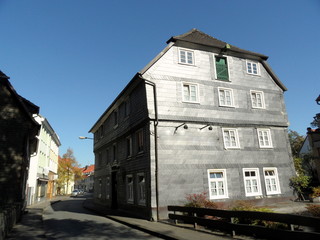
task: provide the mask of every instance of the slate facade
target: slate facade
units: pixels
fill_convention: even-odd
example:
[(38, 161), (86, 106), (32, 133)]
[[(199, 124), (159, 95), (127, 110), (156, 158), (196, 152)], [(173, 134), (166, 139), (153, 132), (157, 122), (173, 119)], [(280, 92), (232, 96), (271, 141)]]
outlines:
[(40, 127), (32, 118), (32, 114), (39, 113), (39, 107), (17, 94), (17, 93), (9, 81), (9, 77), (0, 71), (0, 158), (0, 208), (0, 222), (5, 224), (0, 224), (0, 238), (4, 236), (11, 229), (22, 212), (26, 205), (26, 184), (30, 159), (30, 155), (36, 151), (37, 141), (36, 136)]
[(95, 201), (108, 207), (130, 210), (150, 219), (166, 218), (166, 205), (184, 204), (186, 194), (206, 192), (212, 201), (231, 201), (236, 199), (261, 200), (282, 198), (291, 196), (292, 192), (289, 187), (289, 178), (295, 174), (287, 132), (288, 122), (283, 96), (286, 89), (267, 63), (267, 56), (241, 49), (216, 39), (196, 29), (169, 39), (166, 48), (138, 73), (134, 77), (97, 121), (90, 130), (94, 135), (95, 171)]

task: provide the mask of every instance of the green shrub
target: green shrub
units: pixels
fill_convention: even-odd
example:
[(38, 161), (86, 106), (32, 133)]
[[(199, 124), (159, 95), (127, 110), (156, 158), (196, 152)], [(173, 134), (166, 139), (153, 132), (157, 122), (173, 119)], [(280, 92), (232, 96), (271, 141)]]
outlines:
[(185, 207), (190, 207), (205, 208), (209, 208), (214, 209), (218, 208), (218, 205), (214, 202), (210, 201), (207, 197), (207, 193), (205, 192), (198, 194), (187, 194), (186, 199), (187, 199), (187, 203), (184, 204)]
[[(289, 225), (276, 222), (263, 220), (256, 219), (240, 218), (234, 218), (234, 223), (246, 224), (253, 225), (257, 225), (266, 227), (270, 228), (285, 229), (287, 229)], [(247, 201), (237, 201), (231, 206), (231, 210), (236, 211), (246, 211), (265, 212), (271, 213), (274, 211), (268, 208), (258, 207), (255, 206), (251, 203)]]
[(297, 195), (300, 200), (305, 200), (303, 196), (304, 193), (307, 192), (311, 179), (309, 176), (304, 175), (301, 175), (297, 176), (290, 178), (290, 182), (289, 185)]
[(309, 213), (314, 216), (316, 217), (320, 217), (320, 205), (312, 204), (311, 204), (306, 207)]
[(320, 197), (320, 186), (316, 187), (313, 187), (312, 189), (312, 193), (310, 195), (311, 198)]

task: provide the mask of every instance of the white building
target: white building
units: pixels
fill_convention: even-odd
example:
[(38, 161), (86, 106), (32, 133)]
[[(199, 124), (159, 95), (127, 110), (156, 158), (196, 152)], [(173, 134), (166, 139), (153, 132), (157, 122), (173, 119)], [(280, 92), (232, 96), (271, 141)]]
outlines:
[(30, 164), (28, 177), (27, 188), (27, 204), (31, 205), (47, 198), (51, 199), (50, 198), (55, 195), (56, 190), (55, 181), (57, 178), (58, 165), (59, 147), (61, 144), (58, 136), (53, 129), (46, 118), (36, 113), (33, 117), (41, 126), (38, 136), (38, 143), (37, 150), (35, 154), (31, 156), (30, 160)]

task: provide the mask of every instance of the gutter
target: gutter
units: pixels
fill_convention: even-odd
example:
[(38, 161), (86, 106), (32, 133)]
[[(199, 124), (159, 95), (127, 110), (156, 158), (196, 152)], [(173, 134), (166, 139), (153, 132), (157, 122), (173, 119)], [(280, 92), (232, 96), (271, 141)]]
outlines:
[(144, 80), (145, 84), (152, 86), (153, 90), (154, 102), (155, 115), (155, 119), (153, 120), (154, 126), (154, 140), (155, 148), (154, 146), (155, 152), (155, 175), (156, 201), (157, 221), (160, 219), (159, 214), (159, 189), (158, 185), (159, 181), (158, 172), (158, 140), (157, 127), (159, 122), (158, 121), (158, 116), (157, 97), (156, 85), (154, 82), (144, 79), (140, 74), (140, 78)]

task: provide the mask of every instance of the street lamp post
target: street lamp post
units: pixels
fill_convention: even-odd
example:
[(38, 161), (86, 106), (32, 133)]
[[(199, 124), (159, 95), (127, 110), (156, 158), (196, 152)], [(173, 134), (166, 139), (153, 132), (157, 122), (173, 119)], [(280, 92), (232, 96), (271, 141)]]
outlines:
[(79, 139), (83, 140), (84, 139), (89, 139), (93, 140), (93, 138), (83, 136), (79, 136)]

